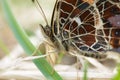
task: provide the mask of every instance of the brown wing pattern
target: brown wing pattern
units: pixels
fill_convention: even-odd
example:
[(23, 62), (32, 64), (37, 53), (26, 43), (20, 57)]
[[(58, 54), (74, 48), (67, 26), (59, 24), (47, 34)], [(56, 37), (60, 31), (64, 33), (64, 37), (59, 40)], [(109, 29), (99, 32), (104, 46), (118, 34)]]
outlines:
[(93, 52), (97, 53), (109, 50), (120, 47), (120, 1), (118, 0), (87, 0), (89, 1), (83, 0), (57, 0), (56, 6), (54, 14), (54, 17), (52, 25), (52, 30), (55, 37), (59, 39), (67, 51), (71, 45), (74, 49), (79, 51), (82, 52)]

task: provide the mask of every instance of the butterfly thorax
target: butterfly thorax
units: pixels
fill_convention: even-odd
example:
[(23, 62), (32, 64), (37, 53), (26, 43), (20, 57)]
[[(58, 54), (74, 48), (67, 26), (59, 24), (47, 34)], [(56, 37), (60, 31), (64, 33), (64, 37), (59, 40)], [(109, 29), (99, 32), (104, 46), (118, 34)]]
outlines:
[[(60, 52), (58, 53), (63, 52), (61, 53), (66, 53), (67, 50), (64, 46), (61, 41), (62, 41), (62, 37), (59, 35), (61, 34), (55, 35), (54, 31), (52, 31), (52, 28), (48, 25), (47, 24), (44, 28), (42, 25), (43, 36), (44, 35), (47, 40), (48, 43), (49, 41), (50, 46), (54, 48), (58, 51)], [(58, 27), (55, 25), (54, 25), (54, 26)], [(66, 46), (66, 45), (65, 44), (65, 46)]]

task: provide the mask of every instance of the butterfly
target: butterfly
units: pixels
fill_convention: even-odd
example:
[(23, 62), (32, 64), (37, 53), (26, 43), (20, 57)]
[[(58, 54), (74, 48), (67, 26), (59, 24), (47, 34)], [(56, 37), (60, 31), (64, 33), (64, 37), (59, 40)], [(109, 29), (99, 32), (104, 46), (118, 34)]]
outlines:
[(104, 53), (111, 50), (120, 48), (120, 0), (56, 0), (56, 1), (53, 12), (51, 21), (51, 25), (46, 25), (46, 27), (42, 27), (43, 30), (45, 34), (50, 40), (59, 50), (63, 50), (67, 52), (71, 51), (71, 50), (76, 52), (72, 54), (84, 55), (82, 56), (93, 57), (99, 59), (106, 58), (107, 55)]

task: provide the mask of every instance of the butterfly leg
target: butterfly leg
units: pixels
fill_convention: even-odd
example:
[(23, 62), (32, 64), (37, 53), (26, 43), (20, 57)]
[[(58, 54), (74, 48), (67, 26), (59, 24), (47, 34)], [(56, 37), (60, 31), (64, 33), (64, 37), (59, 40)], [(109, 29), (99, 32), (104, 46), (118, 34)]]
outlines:
[[(70, 54), (74, 56), (76, 56), (77, 60), (77, 65), (76, 63), (77, 68), (81, 69), (82, 71), (84, 64), (84, 60), (83, 56), (78, 55), (75, 51), (69, 51), (69, 55)], [(80, 64), (81, 64), (81, 65), (80, 66)]]
[(84, 68), (84, 63), (86, 59), (89, 63), (90, 63), (95, 67), (98, 69), (106, 71), (111, 71), (109, 69), (102, 64), (97, 60), (93, 58), (87, 57), (86, 57), (82, 55), (77, 54), (74, 50), (72, 53), (69, 54), (71, 54), (77, 57), (78, 57), (79, 61), (81, 64), (81, 70), (85, 69)]
[(85, 61), (86, 60), (90, 63), (97, 69), (102, 70), (108, 72), (109, 72), (111, 71), (97, 60), (93, 58), (87, 57), (85, 57)]
[(83, 70), (85, 60), (84, 62), (84, 60), (82, 56), (81, 58), (77, 56), (79, 55), (75, 53), (77, 52), (73, 51), (69, 51), (69, 55), (70, 54), (76, 57), (77, 60), (75, 61), (77, 61), (76, 64), (73, 65), (77, 68), (77, 80), (80, 80), (79, 73), (80, 69)]

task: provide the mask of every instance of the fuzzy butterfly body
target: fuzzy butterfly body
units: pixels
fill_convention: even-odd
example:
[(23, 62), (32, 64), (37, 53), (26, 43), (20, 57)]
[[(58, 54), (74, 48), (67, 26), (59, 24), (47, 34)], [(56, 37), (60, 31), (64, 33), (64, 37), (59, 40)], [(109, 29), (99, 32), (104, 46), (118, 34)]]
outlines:
[(109, 50), (116, 49), (120, 48), (120, 0), (57, 0), (55, 5), (51, 23), (51, 27), (47, 26), (44, 29), (45, 32), (50, 39), (59, 49), (63, 49), (67, 51), (69, 51), (72, 49), (81, 55), (93, 57), (98, 58), (102, 58), (106, 57), (105, 54), (106, 56), (105, 52)]

